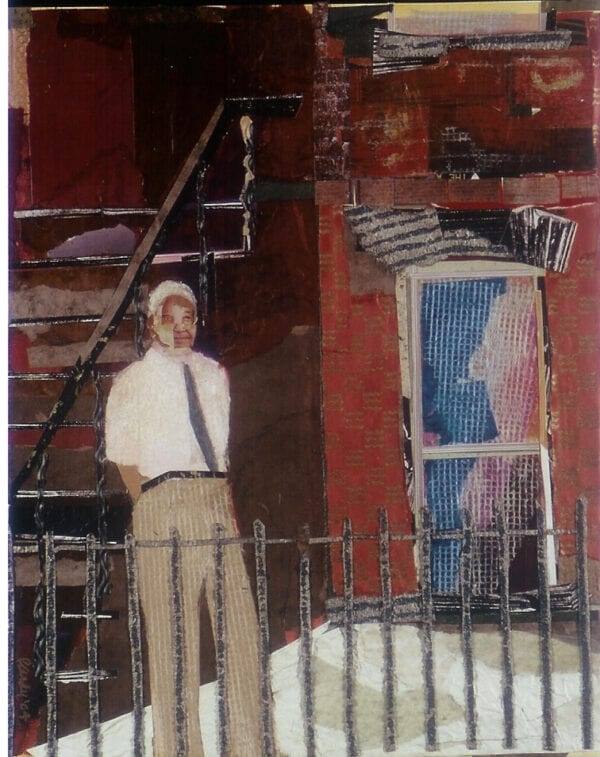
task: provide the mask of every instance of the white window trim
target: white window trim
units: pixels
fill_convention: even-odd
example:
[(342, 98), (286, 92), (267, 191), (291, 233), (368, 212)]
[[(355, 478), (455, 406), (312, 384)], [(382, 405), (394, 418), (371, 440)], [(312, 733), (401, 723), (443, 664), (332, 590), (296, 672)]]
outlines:
[[(409, 376), (409, 381), (402, 384), (403, 393), (410, 398), (411, 441), (413, 470), (412, 505), (418, 527), (421, 509), (425, 500), (424, 463), (426, 459), (443, 459), (461, 457), (519, 456), (524, 454), (537, 455), (540, 461), (544, 497), (545, 527), (550, 531), (554, 526), (550, 462), (546, 429), (547, 405), (545, 377), (541, 295), (538, 291), (536, 298), (538, 347), (538, 376), (539, 442), (469, 444), (427, 448), (423, 446), (420, 320), (420, 286), (422, 282), (439, 279), (454, 279), (458, 280), (506, 277), (531, 277), (534, 286), (537, 279), (545, 276), (545, 270), (524, 264), (469, 260), (471, 261), (444, 261), (426, 267), (410, 266), (397, 277), (396, 291), (403, 293), (402, 299), (398, 298), (398, 315), (401, 365), (403, 377)], [(550, 534), (547, 538), (547, 567), (549, 584), (554, 585), (558, 583), (556, 539)], [(404, 390), (407, 382), (408, 392)]]

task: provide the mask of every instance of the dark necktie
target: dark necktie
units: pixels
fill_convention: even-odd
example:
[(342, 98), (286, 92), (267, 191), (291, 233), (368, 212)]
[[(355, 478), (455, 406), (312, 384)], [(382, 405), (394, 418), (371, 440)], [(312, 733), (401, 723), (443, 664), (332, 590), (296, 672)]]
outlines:
[(188, 400), (190, 421), (199, 445), (208, 467), (209, 471), (218, 471), (218, 465), (215, 453), (210, 440), (201, 406), (197, 395), (194, 380), (189, 365), (185, 363), (183, 365)]

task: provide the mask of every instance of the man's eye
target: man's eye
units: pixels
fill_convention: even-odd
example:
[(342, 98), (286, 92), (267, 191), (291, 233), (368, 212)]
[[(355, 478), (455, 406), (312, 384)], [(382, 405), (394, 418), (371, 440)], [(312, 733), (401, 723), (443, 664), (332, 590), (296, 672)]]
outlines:
[(189, 325), (191, 324), (193, 320), (191, 317), (187, 316), (186, 315), (183, 319), (183, 323), (187, 325)]
[(173, 322), (173, 318), (170, 316), (166, 316), (162, 318), (162, 322), (165, 324), (172, 324)]

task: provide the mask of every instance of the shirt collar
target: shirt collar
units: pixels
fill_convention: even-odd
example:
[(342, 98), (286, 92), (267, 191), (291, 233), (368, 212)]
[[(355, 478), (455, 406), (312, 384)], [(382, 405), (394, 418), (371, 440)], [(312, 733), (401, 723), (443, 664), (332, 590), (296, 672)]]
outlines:
[(152, 343), (148, 351), (150, 354), (170, 362), (178, 364), (189, 364), (192, 360), (195, 353), (192, 349), (190, 349), (180, 354), (174, 355), (170, 353), (167, 347), (165, 347), (159, 343)]

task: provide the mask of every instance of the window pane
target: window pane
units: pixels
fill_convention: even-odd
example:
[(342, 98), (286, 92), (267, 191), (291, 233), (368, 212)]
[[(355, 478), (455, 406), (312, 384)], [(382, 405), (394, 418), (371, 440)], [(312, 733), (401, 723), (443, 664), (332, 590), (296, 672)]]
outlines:
[[(496, 535), (498, 509), (503, 510), (508, 531), (535, 528), (537, 503), (544, 505), (541, 469), (538, 456), (525, 455), (516, 457), (460, 458), (429, 460), (424, 462), (425, 497), (432, 516), (434, 530), (441, 532), (462, 529), (464, 509), (472, 514), (473, 531), (491, 531), (490, 535), (474, 535), (472, 565), (473, 569), (472, 586), (474, 594), (495, 594), (498, 590), (499, 541)], [(458, 582), (461, 540), (452, 538), (445, 539), (433, 538), (431, 560), (433, 590), (439, 592), (458, 591)], [(522, 551), (532, 549), (535, 556), (535, 539), (529, 540), (520, 535), (509, 533), (508, 546), (511, 562), (519, 558), (519, 565), (535, 564), (535, 559), (528, 561)], [(535, 570), (529, 569), (526, 575), (515, 575), (512, 583), (521, 590), (536, 587)]]
[(534, 442), (538, 436), (538, 382), (537, 327), (534, 281), (531, 276), (460, 280), (437, 280), (424, 283), (421, 290), (421, 347), (423, 444), (430, 447), (458, 444)]

